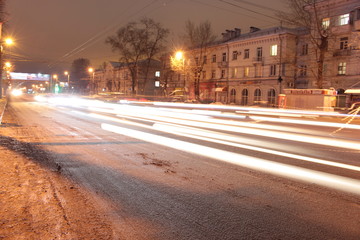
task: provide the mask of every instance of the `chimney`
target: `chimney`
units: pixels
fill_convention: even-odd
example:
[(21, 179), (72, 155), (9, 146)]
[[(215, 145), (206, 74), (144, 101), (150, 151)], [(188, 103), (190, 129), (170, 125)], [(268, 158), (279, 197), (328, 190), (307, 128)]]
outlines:
[(230, 30), (226, 30), (226, 32), (224, 33), (222, 33), (223, 39), (223, 41), (228, 41), (231, 37), (231, 31)]
[(251, 26), (250, 29), (250, 33), (256, 32), (260, 30), (259, 28)]
[(235, 28), (235, 37), (239, 37), (241, 34), (241, 29), (239, 28)]

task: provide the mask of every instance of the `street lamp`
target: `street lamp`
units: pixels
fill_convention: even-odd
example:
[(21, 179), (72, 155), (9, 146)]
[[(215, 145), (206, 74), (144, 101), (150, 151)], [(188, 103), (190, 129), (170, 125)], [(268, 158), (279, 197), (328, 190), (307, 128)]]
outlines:
[(184, 53), (181, 51), (177, 51), (175, 54), (175, 59), (177, 63), (181, 62), (182, 64), (183, 77), (184, 82), (183, 87), (185, 92), (186, 82), (185, 77), (186, 79), (185, 72), (185, 60)]
[(93, 89), (91, 89), (94, 94), (95, 92), (95, 88), (94, 77), (95, 71), (94, 73), (94, 68), (90, 67), (88, 69), (89, 74), (91, 74), (91, 88)]
[(51, 78), (50, 88), (50, 92), (54, 91), (53, 90), (52, 87), (53, 89), (54, 83), (55, 81), (55, 85), (56, 85), (58, 77), (58, 75), (57, 74), (53, 74)]
[[(3, 54), (3, 45), (7, 45), (9, 46), (13, 44), (13, 40), (11, 38), (7, 38), (3, 40), (1, 38), (0, 43), (0, 99), (1, 99), (3, 95), (2, 91), (3, 92), (2, 86), (3, 76), (2, 78), (3, 72), (2, 56)], [(1, 36), (1, 31), (0, 33), (0, 38)], [(1, 30), (1, 26), (0, 28)]]
[(70, 75), (68, 71), (65, 71), (64, 74), (66, 77), (67, 75), (68, 87), (70, 91)]

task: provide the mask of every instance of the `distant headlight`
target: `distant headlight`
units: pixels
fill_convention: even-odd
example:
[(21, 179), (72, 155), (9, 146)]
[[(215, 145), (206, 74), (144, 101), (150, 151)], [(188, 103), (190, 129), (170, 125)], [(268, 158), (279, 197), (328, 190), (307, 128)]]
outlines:
[(11, 91), (12, 95), (17, 96), (19, 96), (23, 94), (23, 92), (22, 91), (18, 89), (14, 89), (13, 91), (12, 89), (12, 93)]

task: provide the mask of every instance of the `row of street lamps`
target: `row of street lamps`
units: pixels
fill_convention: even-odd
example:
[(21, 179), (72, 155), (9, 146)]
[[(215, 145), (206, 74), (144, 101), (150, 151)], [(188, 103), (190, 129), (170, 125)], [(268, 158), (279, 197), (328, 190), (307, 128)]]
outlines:
[[(91, 81), (93, 85), (94, 83), (94, 79), (95, 71), (93, 67), (89, 67), (87, 70), (91, 77)], [(58, 82), (58, 80), (59, 78), (57, 74), (53, 74), (51, 77), (50, 89), (51, 87), (52, 89), (53, 81)], [(67, 82), (69, 90), (70, 88), (70, 75), (69, 71), (64, 71), (64, 74), (67, 78)]]
[[(9, 46), (13, 44), (13, 40), (10, 38), (5, 38), (4, 41), (1, 37), (1, 33), (0, 31), (0, 38), (1, 38), (0, 45), (0, 99), (2, 98), (3, 94), (3, 76), (2, 78), (4, 67), (7, 69), (10, 69), (12, 65), (11, 64), (10, 62), (6, 62), (4, 66), (3, 63), (2, 59), (3, 55), (3, 46)], [(1, 30), (1, 26), (0, 28)]]

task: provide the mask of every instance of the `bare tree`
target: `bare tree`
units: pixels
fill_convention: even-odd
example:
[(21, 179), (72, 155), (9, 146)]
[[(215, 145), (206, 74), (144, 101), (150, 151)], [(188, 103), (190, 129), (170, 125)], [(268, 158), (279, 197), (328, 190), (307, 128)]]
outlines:
[(325, 59), (325, 55), (328, 50), (329, 41), (331, 37), (330, 25), (323, 21), (324, 13), (324, 7), (321, 11), (319, 5), (320, 0), (286, 0), (288, 6), (289, 12), (281, 12), (277, 15), (284, 23), (292, 26), (301, 27), (307, 30), (309, 39), (314, 50), (314, 55), (316, 58), (316, 68), (313, 72), (316, 80), (316, 84), (318, 88), (323, 88), (324, 82), (324, 76), (323, 72)]
[(90, 61), (88, 59), (82, 58), (78, 58), (73, 61), (71, 67), (71, 75), (74, 82), (74, 85), (79, 89), (77, 90), (83, 91), (87, 86), (87, 81), (83, 80), (89, 76), (88, 69), (90, 65)]
[(0, 0), (0, 21), (2, 24), (5, 20), (5, 8), (6, 0)]
[(145, 76), (144, 85), (146, 84), (148, 72), (153, 59), (164, 49), (164, 44), (169, 31), (153, 20), (148, 18), (144, 18), (137, 22), (131, 22), (117, 31), (116, 35), (108, 37), (106, 43), (111, 45), (113, 51), (119, 52), (120, 56), (120, 61), (125, 63), (130, 72), (132, 81), (132, 93), (135, 94), (138, 87), (138, 77), (140, 62), (147, 61), (144, 72)]
[(203, 58), (207, 56), (209, 49), (209, 47), (214, 43), (216, 39), (216, 35), (213, 34), (211, 23), (208, 21), (202, 22), (198, 25), (195, 25), (192, 21), (187, 21), (185, 25), (185, 32), (184, 36), (185, 44), (188, 48), (189, 52), (192, 56), (193, 61), (191, 65), (191, 70), (194, 75), (194, 93), (196, 100), (200, 101), (200, 80), (201, 74), (203, 70), (205, 62)]

